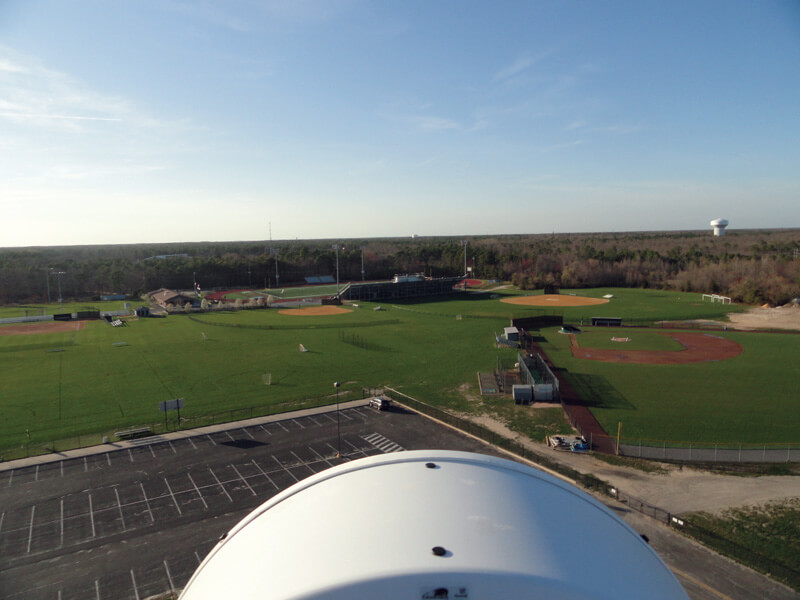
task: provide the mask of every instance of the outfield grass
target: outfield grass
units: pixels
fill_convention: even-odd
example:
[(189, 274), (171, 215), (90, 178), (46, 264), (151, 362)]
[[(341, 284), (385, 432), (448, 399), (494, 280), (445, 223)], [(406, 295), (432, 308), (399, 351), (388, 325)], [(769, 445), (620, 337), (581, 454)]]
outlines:
[[(262, 411), (288, 410), (311, 402), (328, 403), (335, 401), (333, 382), (342, 381), (341, 400), (361, 396), (361, 389), (388, 385), (427, 402), (466, 414), (495, 409), (489, 404), (471, 402), (460, 389), (466, 383), (474, 385), (477, 371), (490, 371), (499, 359), (513, 363), (517, 351), (495, 347), (494, 337), (512, 318), (543, 314), (544, 310), (501, 303), (496, 294), (470, 294), (447, 299), (381, 304), (359, 303), (361, 307), (346, 315), (295, 318), (272, 310), (215, 312), (131, 321), (127, 327), (113, 328), (102, 322), (87, 322), (83, 330), (66, 333), (0, 337), (0, 396), (4, 418), (0, 424), (0, 449), (163, 422), (157, 403), (174, 398), (186, 398), (182, 416), (199, 423), (204, 415), (251, 409)], [(640, 366), (574, 365), (566, 350), (567, 336), (547, 334), (554, 361), (586, 379), (601, 422), (615, 429), (617, 420), (623, 420), (626, 434), (672, 439), (720, 439), (720, 435), (758, 441), (795, 441), (800, 427), (796, 417), (782, 415), (782, 408), (791, 408), (792, 383), (797, 380), (797, 337), (774, 334), (727, 334), (743, 336), (744, 357), (721, 363), (669, 368)], [(660, 314), (664, 318), (718, 318), (731, 308), (701, 303), (699, 295), (630, 290), (591, 290), (591, 295), (615, 294), (613, 304), (590, 308), (625, 317)], [(549, 428), (548, 424), (526, 423), (522, 415), (508, 416), (518, 430)], [(584, 308), (556, 310), (569, 318)], [(717, 393), (725, 380), (730, 393)], [(606, 381), (610, 395), (597, 385)], [(272, 385), (264, 385), (266, 373)]]

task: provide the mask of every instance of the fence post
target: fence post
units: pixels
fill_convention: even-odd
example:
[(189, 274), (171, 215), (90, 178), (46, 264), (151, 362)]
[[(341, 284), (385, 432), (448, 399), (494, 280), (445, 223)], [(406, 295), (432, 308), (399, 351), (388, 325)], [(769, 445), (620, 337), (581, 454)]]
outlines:
[(764, 445), (762, 456), (762, 462), (766, 462), (766, 445)]
[(714, 449), (714, 461), (716, 464), (717, 460), (717, 444), (715, 444)]
[(741, 444), (739, 444), (739, 458), (738, 462), (742, 463), (741, 462), (742, 452), (741, 448)]
[(689, 446), (689, 459), (691, 462), (692, 458), (692, 443), (690, 443)]

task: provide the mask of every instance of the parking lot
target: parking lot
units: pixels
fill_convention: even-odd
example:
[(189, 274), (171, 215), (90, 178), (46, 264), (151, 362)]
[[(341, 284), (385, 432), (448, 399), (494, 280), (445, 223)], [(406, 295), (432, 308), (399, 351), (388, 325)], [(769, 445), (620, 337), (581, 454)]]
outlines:
[[(146, 438), (135, 445), (88, 456), (0, 472), (0, 597), (7, 599), (143, 599), (155, 594), (181, 588), (216, 540), (250, 511), (281, 490), (306, 477), (347, 460), (406, 449), (436, 448), (488, 452), (487, 446), (398, 407), (384, 412), (363, 406), (294, 417), (177, 440)], [(313, 540), (314, 530), (297, 532)]]

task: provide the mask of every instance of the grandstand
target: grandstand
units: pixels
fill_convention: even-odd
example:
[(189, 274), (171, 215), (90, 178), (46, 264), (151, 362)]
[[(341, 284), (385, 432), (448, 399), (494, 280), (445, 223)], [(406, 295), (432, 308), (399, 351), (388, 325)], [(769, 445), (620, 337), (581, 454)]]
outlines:
[(463, 277), (432, 278), (407, 280), (397, 277), (392, 281), (359, 283), (353, 282), (340, 291), (340, 297), (345, 300), (366, 301), (381, 301), (428, 296), (446, 295), (464, 293), (463, 287), (457, 288), (455, 286), (463, 281)]

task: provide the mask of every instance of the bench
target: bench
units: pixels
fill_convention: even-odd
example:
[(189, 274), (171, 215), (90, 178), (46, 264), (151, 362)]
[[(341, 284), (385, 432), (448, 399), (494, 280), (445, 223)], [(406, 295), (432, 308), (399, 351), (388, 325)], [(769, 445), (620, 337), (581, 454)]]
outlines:
[(152, 435), (151, 427), (142, 427), (140, 428), (133, 428), (121, 431), (115, 432), (115, 436), (119, 439), (132, 439)]

